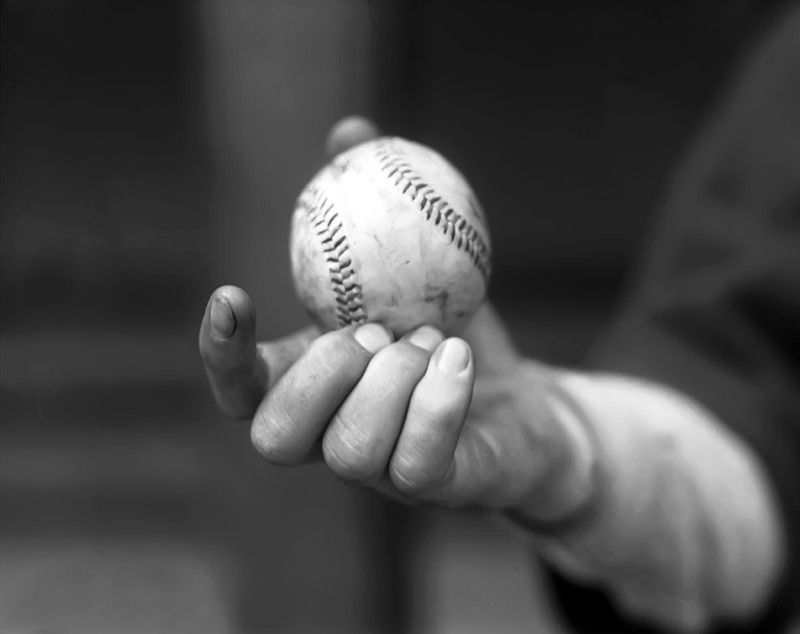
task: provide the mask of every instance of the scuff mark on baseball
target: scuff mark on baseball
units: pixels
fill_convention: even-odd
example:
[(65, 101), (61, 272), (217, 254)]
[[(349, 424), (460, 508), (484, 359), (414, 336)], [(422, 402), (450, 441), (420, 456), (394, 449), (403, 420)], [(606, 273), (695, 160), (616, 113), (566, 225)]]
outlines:
[(435, 325), (447, 334), (457, 334), (485, 298), (491, 273), (491, 245), (488, 227), (478, 199), (461, 173), (433, 149), (396, 137), (384, 137), (364, 143), (337, 156), (312, 179), (298, 197), (292, 220), (290, 250), (294, 286), (301, 302), (323, 331), (368, 321), (382, 322), (398, 337), (423, 324)]

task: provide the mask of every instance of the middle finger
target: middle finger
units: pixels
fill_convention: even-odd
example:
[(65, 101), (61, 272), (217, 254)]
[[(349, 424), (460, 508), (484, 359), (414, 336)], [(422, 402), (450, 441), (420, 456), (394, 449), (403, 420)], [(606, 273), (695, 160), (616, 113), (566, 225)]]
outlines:
[(384, 472), (404, 422), (411, 394), (427, 367), (430, 353), (444, 339), (439, 330), (423, 326), (404, 339), (382, 350), (371, 360), (360, 381), (353, 389), (337, 412), (323, 437), (323, 454), (328, 465), (339, 477), (348, 481), (370, 483), (378, 480)]

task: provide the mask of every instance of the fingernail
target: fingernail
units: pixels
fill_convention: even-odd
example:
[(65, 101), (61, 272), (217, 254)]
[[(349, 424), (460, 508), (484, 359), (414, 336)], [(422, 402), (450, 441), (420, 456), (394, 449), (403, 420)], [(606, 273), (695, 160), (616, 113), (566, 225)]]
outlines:
[(450, 338), (444, 342), (437, 352), (437, 367), (444, 372), (455, 373), (465, 369), (469, 363), (470, 353), (466, 344), (463, 340), (455, 338)]
[(428, 351), (432, 351), (442, 342), (443, 337), (439, 330), (430, 326), (422, 326), (414, 331), (408, 336), (407, 341), (418, 347), (422, 348)]
[(391, 336), (386, 329), (378, 324), (371, 323), (360, 326), (355, 332), (354, 337), (359, 344), (373, 354), (390, 344), (392, 340)]
[(232, 336), (235, 330), (236, 324), (233, 313), (227, 301), (218, 297), (213, 299), (210, 309), (209, 321), (212, 331), (218, 336), (222, 338), (228, 338)]

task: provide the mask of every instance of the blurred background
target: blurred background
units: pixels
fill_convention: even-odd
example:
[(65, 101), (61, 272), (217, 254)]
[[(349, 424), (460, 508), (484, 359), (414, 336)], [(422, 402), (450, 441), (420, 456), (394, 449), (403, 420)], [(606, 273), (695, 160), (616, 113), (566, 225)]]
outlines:
[(741, 0), (567, 0), (537, 3), (424, 0), (156, 0), (111, 3), (100, 0), (2, 0), (2, 59), (0, 315), (0, 632), (481, 632), (558, 631), (558, 616), (540, 598), (549, 591), (528, 560), (523, 537), (496, 518), (405, 509), (339, 483), (322, 468), (279, 469), (263, 464), (249, 445), (248, 425), (222, 421), (208, 395), (196, 345), (197, 329), (210, 291), (225, 282), (243, 286), (258, 304), (260, 337), (276, 338), (307, 323), (290, 287), (287, 240), (294, 198), (323, 161), (323, 138), (337, 119), (355, 112), (375, 118), (385, 131), (430, 144), (448, 157), (470, 178), (489, 216), (496, 256), (492, 295), (524, 352), (555, 363), (576, 364), (614, 311), (670, 174), (738, 60), (770, 15), (771, 3)]

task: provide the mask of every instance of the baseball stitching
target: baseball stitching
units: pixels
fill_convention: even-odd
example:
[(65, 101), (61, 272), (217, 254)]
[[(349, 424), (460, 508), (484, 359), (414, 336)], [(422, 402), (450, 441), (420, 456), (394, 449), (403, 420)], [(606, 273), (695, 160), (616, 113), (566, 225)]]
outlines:
[(299, 203), (307, 212), (309, 221), (319, 238), (328, 266), (332, 289), (335, 295), (337, 320), (340, 327), (365, 322), (367, 318), (363, 303), (362, 288), (358, 280), (349, 250), (349, 245), (344, 232), (341, 220), (332, 203), (315, 188), (309, 188), (300, 199)]
[(402, 192), (410, 197), (423, 213), (428, 221), (432, 221), (435, 227), (440, 228), (443, 234), (460, 250), (466, 252), (487, 283), (490, 275), (490, 254), (488, 246), (472, 224), (464, 217), (459, 214), (412, 168), (411, 164), (392, 151), (390, 142), (380, 142), (376, 148), (376, 153), (381, 169), (396, 186), (402, 188)]

